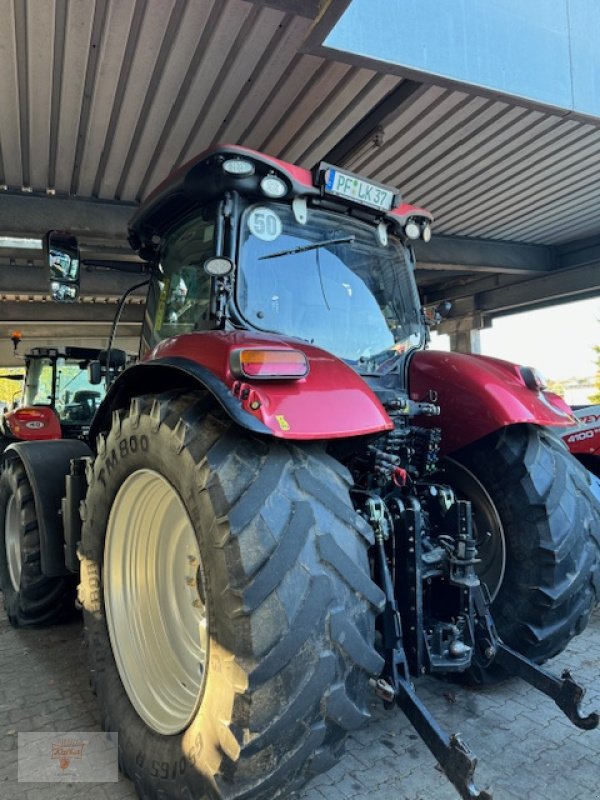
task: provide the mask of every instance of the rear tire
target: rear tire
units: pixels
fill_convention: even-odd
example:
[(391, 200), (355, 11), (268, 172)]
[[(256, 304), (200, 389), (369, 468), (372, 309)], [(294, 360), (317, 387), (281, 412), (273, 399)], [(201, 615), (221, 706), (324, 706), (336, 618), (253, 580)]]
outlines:
[[(504, 429), (453, 455), (447, 471), (449, 483), (457, 465), (463, 467), (463, 478), (458, 491), (459, 495), (473, 501), (476, 519), (482, 503), (475, 490), (476, 483), (482, 484), (496, 511), (503, 530), (506, 565), (499, 585), (490, 586), (490, 593), (495, 596), (490, 608), (497, 630), (506, 644), (540, 664), (561, 652), (573, 637), (584, 630), (599, 592), (598, 538), (600, 534), (600, 515), (590, 489), (588, 476), (559, 439), (546, 429), (525, 425), (516, 425)], [(501, 574), (483, 562), (481, 569), (488, 574)], [(489, 547), (490, 554), (497, 554), (502, 548)], [(469, 489), (469, 474), (473, 479)], [(493, 668), (492, 674), (501, 675)]]
[[(111, 433), (99, 438), (98, 455), (90, 473), (84, 515), (80, 596), (83, 605), (92, 676), (107, 730), (118, 731), (122, 770), (134, 781), (139, 796), (146, 798), (285, 798), (313, 776), (331, 767), (340, 755), (346, 733), (368, 721), (368, 678), (381, 672), (383, 661), (374, 648), (374, 622), (384, 596), (370, 578), (367, 550), (373, 539), (371, 528), (354, 511), (349, 496), (350, 474), (318, 445), (302, 445), (251, 436), (214, 411), (204, 394), (188, 392), (134, 399), (128, 412), (115, 413)], [(127, 598), (144, 597), (144, 581), (139, 579), (137, 547), (147, 529), (147, 563), (155, 563), (153, 552), (163, 552), (178, 529), (192, 561), (196, 546), (200, 562), (194, 606), (204, 610), (209, 644), (201, 681), (192, 673), (183, 683), (197, 687), (187, 705), (179, 683), (169, 681), (160, 644), (171, 640), (173, 651), (180, 652), (185, 635), (193, 634), (193, 624), (186, 629), (187, 607), (177, 608), (181, 579), (191, 585), (181, 558), (163, 559), (170, 569), (156, 569), (155, 592), (175, 575), (170, 605), (159, 602), (157, 616), (182, 619), (179, 631), (171, 626), (143, 651), (135, 645), (137, 633), (149, 623), (147, 607), (157, 608), (154, 596), (147, 603), (127, 602)], [(184, 704), (178, 721), (160, 720), (160, 705), (146, 700), (134, 666), (143, 662), (146, 679), (155, 696), (173, 696)], [(171, 530), (153, 522), (165, 503), (147, 511), (161, 485), (174, 509)], [(107, 579), (110, 557), (121, 548), (126, 561), (119, 579)], [(121, 608), (118, 627), (110, 620), (110, 607)], [(119, 508), (128, 510), (126, 537), (123, 533)], [(135, 483), (147, 493), (147, 503), (139, 498)], [(123, 625), (131, 625), (131, 638), (122, 636)]]
[(69, 577), (46, 577), (41, 570), (40, 541), (37, 517), (32, 489), (21, 461), (17, 457), (4, 461), (0, 478), (0, 584), (4, 598), (4, 604), (10, 623), (15, 627), (41, 627), (64, 621), (75, 614), (75, 580)]

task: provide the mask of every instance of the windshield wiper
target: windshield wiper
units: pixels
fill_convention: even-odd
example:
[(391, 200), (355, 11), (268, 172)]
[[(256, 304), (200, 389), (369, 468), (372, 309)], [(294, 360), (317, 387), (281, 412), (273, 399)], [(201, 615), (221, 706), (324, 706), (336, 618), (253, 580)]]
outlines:
[(331, 245), (350, 243), (354, 242), (356, 237), (353, 235), (347, 237), (330, 239), (291, 249), (290, 250), (280, 251), (259, 257), (258, 260), (263, 260), (295, 254), (317, 249)]

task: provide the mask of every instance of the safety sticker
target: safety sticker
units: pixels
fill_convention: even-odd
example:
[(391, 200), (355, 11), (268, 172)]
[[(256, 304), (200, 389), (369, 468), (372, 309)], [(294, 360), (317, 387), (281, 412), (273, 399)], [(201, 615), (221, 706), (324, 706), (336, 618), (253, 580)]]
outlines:
[(278, 423), (280, 428), (282, 431), (286, 431), (290, 430), (290, 426), (286, 419), (284, 415), (276, 415), (276, 419)]
[(271, 208), (258, 206), (251, 211), (248, 217), (248, 227), (251, 233), (256, 237), (264, 241), (274, 241), (282, 234), (282, 223), (280, 217)]

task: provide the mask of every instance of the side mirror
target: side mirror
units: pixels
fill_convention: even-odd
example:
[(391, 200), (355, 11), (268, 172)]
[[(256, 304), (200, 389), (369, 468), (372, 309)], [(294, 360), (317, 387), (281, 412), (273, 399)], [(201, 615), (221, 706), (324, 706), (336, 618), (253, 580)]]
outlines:
[(98, 362), (104, 367), (118, 371), (124, 368), (127, 361), (127, 354), (124, 350), (116, 348), (111, 348), (111, 350), (101, 350), (98, 355)]
[(103, 376), (103, 372), (102, 367), (99, 361), (91, 361), (88, 366), (88, 379), (90, 384), (95, 385), (99, 385), (102, 381)]
[(451, 301), (443, 301), (434, 307), (429, 306), (423, 308), (423, 319), (428, 328), (434, 327), (442, 322), (450, 313), (453, 307)]
[(435, 309), (435, 314), (441, 319), (445, 319), (449, 315), (451, 311), (453, 306), (451, 302), (446, 300), (441, 302)]
[(44, 237), (44, 252), (51, 295), (54, 301), (63, 303), (74, 302), (79, 298), (80, 276), (80, 256), (78, 242), (76, 237), (67, 232), (57, 231), (48, 231)]

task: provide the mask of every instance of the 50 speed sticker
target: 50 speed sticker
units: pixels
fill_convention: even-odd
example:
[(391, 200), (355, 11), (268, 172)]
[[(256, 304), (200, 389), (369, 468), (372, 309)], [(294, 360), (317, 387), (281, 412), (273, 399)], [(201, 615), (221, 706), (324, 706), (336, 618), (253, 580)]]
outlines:
[(262, 207), (258, 206), (251, 211), (248, 218), (248, 227), (251, 233), (258, 238), (264, 241), (273, 241), (281, 235), (282, 231), (282, 223), (280, 218), (275, 211), (267, 207)]

